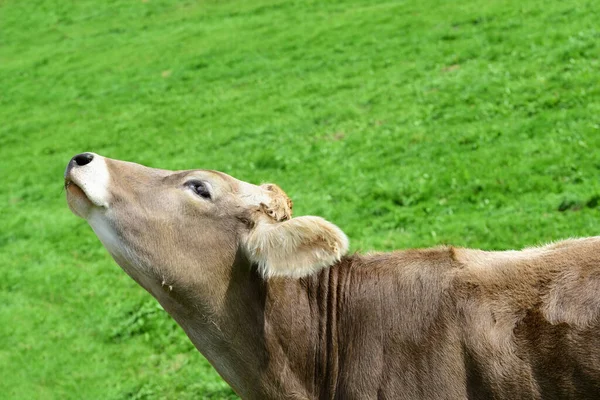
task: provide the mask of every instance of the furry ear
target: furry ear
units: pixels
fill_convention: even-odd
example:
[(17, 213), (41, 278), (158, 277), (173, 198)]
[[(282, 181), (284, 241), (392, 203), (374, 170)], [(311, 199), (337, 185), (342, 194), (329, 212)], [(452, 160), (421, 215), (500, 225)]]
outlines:
[(297, 278), (307, 276), (338, 261), (348, 251), (348, 240), (346, 236), (338, 227), (322, 218), (314, 216), (302, 216), (278, 223), (272, 223), (260, 217), (257, 222), (246, 238), (245, 243), (246, 250), (250, 260), (258, 264), (259, 272), (266, 278), (280, 276), (295, 277)]

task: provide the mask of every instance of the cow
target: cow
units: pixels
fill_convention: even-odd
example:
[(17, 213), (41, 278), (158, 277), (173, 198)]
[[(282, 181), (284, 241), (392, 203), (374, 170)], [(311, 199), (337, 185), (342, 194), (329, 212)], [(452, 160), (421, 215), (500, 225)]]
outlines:
[(348, 254), (348, 239), (339, 227), (317, 216), (292, 216), (292, 202), (276, 184), (251, 185), (221, 172), (206, 170), (167, 171), (107, 158), (93, 153), (81, 153), (70, 159), (65, 174), (66, 199), (72, 212), (85, 219), (119, 266), (162, 305), (227, 383), (244, 399), (600, 399), (600, 237), (572, 239), (519, 251), (483, 251), (449, 246), (365, 254)]

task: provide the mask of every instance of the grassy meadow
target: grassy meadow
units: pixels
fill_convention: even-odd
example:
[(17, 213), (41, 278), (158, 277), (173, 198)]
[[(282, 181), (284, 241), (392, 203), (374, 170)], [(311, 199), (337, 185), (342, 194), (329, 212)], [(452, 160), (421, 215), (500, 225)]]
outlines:
[(85, 151), (167, 169), (213, 168), (250, 182), (275, 181), (293, 198), (296, 215), (315, 214), (333, 221), (347, 233), (355, 251), (386, 250), (444, 244), (492, 249), (518, 248), (570, 237), (600, 234), (600, 4), (593, 0), (548, 1), (478, 0), (451, 2), (428, 0), (380, 1), (187, 0), (35, 1), (4, 0), (0, 2), (0, 173), (0, 397), (6, 399), (224, 399), (236, 397), (165, 312), (114, 263), (85, 222), (69, 212), (62, 187), (64, 167), (73, 155)]

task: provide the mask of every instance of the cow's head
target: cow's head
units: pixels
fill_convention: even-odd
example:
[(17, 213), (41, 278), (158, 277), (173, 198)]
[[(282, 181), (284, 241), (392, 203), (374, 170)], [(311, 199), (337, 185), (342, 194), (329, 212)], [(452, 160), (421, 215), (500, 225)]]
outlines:
[(76, 155), (69, 163), (65, 173), (65, 183), (68, 203), (73, 212), (88, 221), (97, 235), (118, 263), (140, 283), (149, 277), (160, 279), (167, 287), (177, 280), (199, 280), (217, 274), (229, 274), (240, 255), (256, 265), (265, 278), (276, 276), (303, 277), (334, 263), (347, 251), (348, 241), (343, 232), (334, 225), (319, 217), (307, 216), (292, 218), (292, 202), (280, 188), (274, 184), (252, 185), (220, 172), (204, 170), (169, 171), (145, 167), (137, 164), (110, 159), (91, 153)]

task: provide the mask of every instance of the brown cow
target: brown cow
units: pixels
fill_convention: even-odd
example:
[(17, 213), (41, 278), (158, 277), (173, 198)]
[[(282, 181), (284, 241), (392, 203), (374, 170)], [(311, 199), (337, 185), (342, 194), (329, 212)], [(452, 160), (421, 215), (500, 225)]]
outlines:
[(185, 331), (193, 343), (243, 399), (565, 399), (600, 398), (600, 238), (563, 241), (552, 245), (520, 251), (489, 252), (448, 247), (365, 255), (346, 255), (348, 243), (343, 231), (321, 218), (309, 216), (291, 218), (291, 202), (276, 185), (254, 186), (216, 171), (198, 170), (170, 172), (85, 153), (72, 158), (65, 174), (68, 203), (74, 213), (86, 219), (118, 264), (161, 303)]

